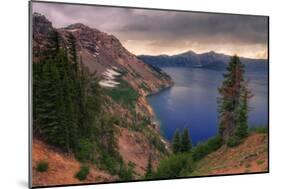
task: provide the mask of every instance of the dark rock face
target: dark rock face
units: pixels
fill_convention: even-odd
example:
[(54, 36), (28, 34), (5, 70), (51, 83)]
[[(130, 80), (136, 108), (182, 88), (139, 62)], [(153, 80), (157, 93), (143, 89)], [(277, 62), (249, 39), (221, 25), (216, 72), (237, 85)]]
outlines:
[[(144, 55), (138, 56), (138, 57), (146, 63), (154, 66), (161, 67), (192, 67), (199, 68), (218, 69), (220, 70), (225, 69), (229, 61), (231, 56), (225, 55), (226, 54), (215, 53), (214, 51), (206, 52), (208, 53), (197, 54), (191, 51), (188, 51), (188, 52), (176, 55), (170, 56), (165, 55), (153, 56)], [(239, 59), (245, 64), (246, 68), (246, 69), (253, 70), (259, 70), (257, 71), (267, 70), (267, 60), (261, 59), (257, 59), (243, 58), (243, 57)]]
[(32, 26), (33, 38), (33, 62), (36, 62), (49, 56), (53, 54), (57, 47), (57, 36), (58, 38), (57, 32), (53, 27), (51, 22), (46, 19), (46, 17), (38, 13), (34, 13), (33, 16), (32, 22), (33, 28)]

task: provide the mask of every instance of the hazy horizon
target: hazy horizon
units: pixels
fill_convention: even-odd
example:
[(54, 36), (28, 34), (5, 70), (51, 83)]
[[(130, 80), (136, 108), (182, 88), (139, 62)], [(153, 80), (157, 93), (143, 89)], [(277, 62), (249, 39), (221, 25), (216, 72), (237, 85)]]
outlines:
[(80, 22), (91, 27), (115, 36), (119, 39), (125, 48), (137, 55), (164, 55), (162, 54), (171, 55), (180, 54), (189, 51), (193, 51), (199, 54), (211, 51), (228, 55), (237, 54), (242, 57), (267, 59), (268, 31), (268, 22), (267, 17), (259, 16), (253, 16), (191, 12), (162, 11), (158, 10), (134, 9), (111, 7), (92, 6), (35, 2), (33, 2), (32, 11), (45, 15), (47, 19), (51, 21), (54, 27), (58, 28), (67, 26), (71, 24)]

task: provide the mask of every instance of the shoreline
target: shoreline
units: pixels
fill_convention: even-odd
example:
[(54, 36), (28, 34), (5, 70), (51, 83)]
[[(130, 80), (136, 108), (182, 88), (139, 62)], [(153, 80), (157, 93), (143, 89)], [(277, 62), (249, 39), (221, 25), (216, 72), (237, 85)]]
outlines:
[(162, 127), (160, 120), (157, 117), (154, 109), (150, 103), (149, 102), (148, 97), (159, 94), (160, 93), (166, 91), (164, 90), (168, 90), (174, 86), (174, 82), (173, 79), (171, 85), (166, 87), (162, 88), (156, 92), (149, 93), (149, 94), (145, 96), (146, 102), (147, 100), (147, 105), (149, 106), (152, 111), (152, 115), (153, 121), (151, 125), (150, 126), (159, 134), (160, 138), (160, 140), (164, 143), (165, 147), (168, 151), (170, 154), (171, 150), (171, 143), (165, 136), (162, 130), (161, 131)]

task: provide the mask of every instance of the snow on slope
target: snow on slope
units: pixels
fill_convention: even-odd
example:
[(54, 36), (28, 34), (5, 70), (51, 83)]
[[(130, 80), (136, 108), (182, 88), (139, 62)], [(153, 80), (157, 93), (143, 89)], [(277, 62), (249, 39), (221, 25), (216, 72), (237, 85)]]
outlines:
[(104, 87), (115, 87), (120, 83), (118, 82), (115, 81), (117, 75), (118, 76), (121, 74), (116, 71), (112, 69), (117, 69), (115, 68), (111, 69), (105, 69), (107, 70), (103, 73), (104, 79), (99, 82), (100, 85)]

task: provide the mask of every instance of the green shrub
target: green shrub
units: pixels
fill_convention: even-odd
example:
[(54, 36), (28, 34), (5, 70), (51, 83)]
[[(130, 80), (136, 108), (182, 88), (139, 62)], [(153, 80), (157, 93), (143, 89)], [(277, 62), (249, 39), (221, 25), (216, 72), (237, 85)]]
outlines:
[(78, 146), (76, 150), (75, 151), (75, 155), (76, 159), (82, 162), (86, 161), (87, 160), (91, 160), (93, 157), (93, 146), (94, 148), (93, 142), (89, 142), (91, 141), (87, 139), (80, 139), (80, 140), (77, 146)]
[(180, 153), (178, 154), (174, 154), (172, 155), (168, 158), (160, 161), (160, 162), (155, 174), (154, 173), (153, 178), (161, 179), (164, 178), (173, 178), (180, 177), (181, 173), (183, 170), (187, 171), (192, 172), (192, 162), (189, 153)]
[(135, 104), (139, 96), (138, 92), (133, 89), (127, 82), (120, 78), (120, 79), (117, 80), (119, 83), (118, 87), (113, 88), (106, 91), (109, 96), (115, 101), (122, 104), (131, 110), (135, 107)]
[(97, 164), (100, 169), (105, 170), (109, 172), (113, 175), (117, 175), (119, 172), (120, 168), (123, 163), (123, 160), (121, 156), (118, 151), (113, 152), (115, 153), (111, 153), (109, 154), (105, 148), (104, 150), (99, 152), (100, 156), (95, 163)]
[(230, 147), (235, 147), (239, 145), (242, 141), (239, 137), (233, 136), (234, 137), (230, 137), (227, 142), (227, 146)]
[(89, 167), (90, 166), (83, 165), (85, 166), (81, 166), (80, 170), (75, 174), (75, 178), (76, 178), (82, 181), (83, 180), (85, 180), (87, 176), (88, 175), (90, 170)]
[(268, 133), (268, 127), (264, 126), (260, 126), (256, 127), (253, 127), (249, 128), (249, 132), (256, 133)]
[(216, 136), (212, 138), (207, 141), (207, 144), (209, 148), (210, 152), (214, 151), (218, 149), (222, 146), (223, 142), (223, 141), (222, 137), (218, 136)]
[(263, 164), (265, 161), (266, 160), (257, 160), (256, 164), (257, 163), (259, 165)]
[(48, 162), (44, 161), (40, 161), (37, 165), (36, 170), (39, 172), (46, 172), (48, 169), (48, 165), (49, 167)]
[(202, 143), (200, 144), (199, 144), (194, 148), (193, 152), (192, 157), (194, 161), (197, 161), (203, 158), (204, 157), (209, 154), (209, 150), (207, 145), (206, 143)]
[(206, 142), (199, 144), (193, 149), (192, 157), (194, 161), (197, 161), (201, 159), (210, 153), (214, 151), (215, 151), (221, 147), (223, 143), (223, 139), (219, 136), (216, 136), (210, 139)]
[(129, 162), (128, 165), (123, 164), (122, 163), (120, 167), (119, 176), (120, 180), (125, 181), (133, 180), (134, 178), (134, 170), (135, 164), (131, 162)]

